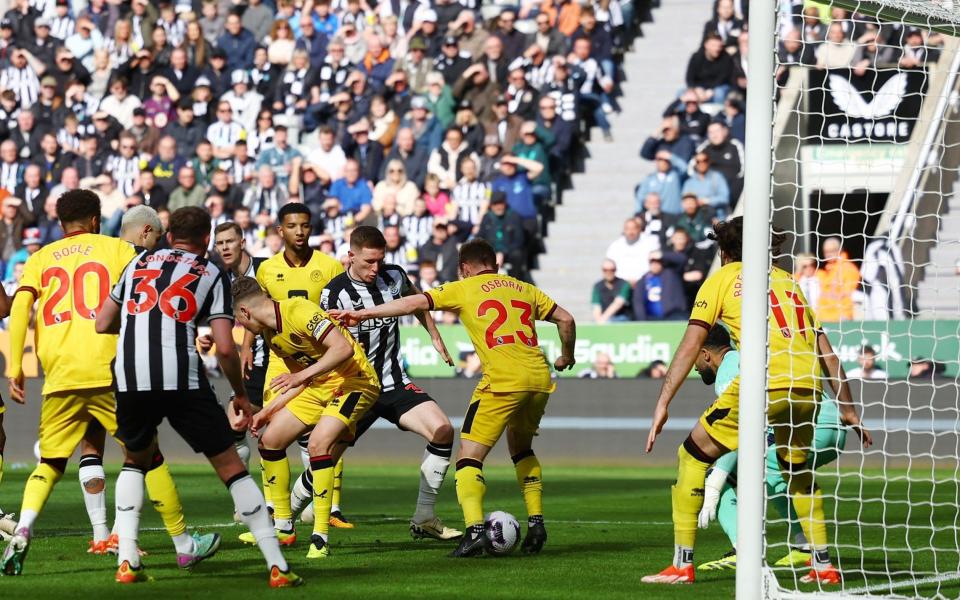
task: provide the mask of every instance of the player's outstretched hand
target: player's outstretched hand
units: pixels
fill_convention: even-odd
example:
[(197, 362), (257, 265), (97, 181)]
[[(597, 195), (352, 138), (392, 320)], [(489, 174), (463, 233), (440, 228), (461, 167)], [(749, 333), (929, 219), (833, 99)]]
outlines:
[(658, 405), (655, 412), (645, 448), (646, 453), (650, 453), (654, 447), (656, 439), (668, 419), (668, 413), (667, 409)]
[(571, 368), (575, 365), (576, 361), (573, 357), (566, 357), (561, 355), (555, 360), (554, 365), (555, 369), (559, 372)]
[(24, 377), (22, 373), (16, 377), (8, 378), (9, 391), (12, 399), (16, 402), (21, 404), (25, 404)]
[(258, 437), (259, 433), (268, 423), (273, 413), (268, 410), (262, 410), (254, 414), (250, 420), (249, 430), (254, 437)]
[(236, 431), (243, 431), (248, 428), (253, 411), (252, 406), (246, 396), (235, 396), (230, 403), (232, 415), (230, 419), (231, 427)]
[(214, 341), (212, 335), (206, 334), (208, 335), (198, 336), (197, 339), (197, 346), (200, 353), (205, 354), (209, 353), (214, 345)]
[(253, 353), (251, 348), (245, 348), (240, 349), (240, 355), (241, 369), (244, 379), (249, 379), (253, 368)]
[(284, 373), (274, 378), (270, 383), (271, 390), (278, 394), (282, 394), (290, 389), (299, 387), (309, 383), (309, 378), (303, 376), (301, 371), (297, 373)]
[(859, 423), (851, 426), (853, 430), (858, 436), (860, 440), (861, 444), (863, 448), (868, 448), (873, 445), (873, 441), (872, 434), (861, 424), (863, 423)]
[(442, 338), (439, 335), (431, 339), (435, 349), (440, 355), (444, 361), (449, 366), (454, 366), (454, 362), (448, 351)]
[(361, 320), (359, 313), (359, 311), (335, 310), (331, 310), (327, 312), (332, 318), (338, 321), (347, 327), (352, 327), (358, 325)]

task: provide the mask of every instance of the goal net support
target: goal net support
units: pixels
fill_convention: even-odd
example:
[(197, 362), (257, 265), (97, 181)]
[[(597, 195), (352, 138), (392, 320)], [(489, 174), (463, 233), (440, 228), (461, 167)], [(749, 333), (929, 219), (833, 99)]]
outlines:
[[(960, 0), (840, 0), (820, 5), (784, 0), (750, 1), (743, 210), (744, 225), (739, 456), (737, 475), (737, 598), (960, 598), (960, 394), (957, 383), (960, 347), (960, 196), (954, 193), (960, 171)], [(775, 319), (768, 295), (768, 275), (773, 263), (795, 274), (796, 285), (818, 316), (845, 370), (857, 409), (874, 438), (874, 446), (864, 449), (854, 432), (834, 426), (841, 435), (822, 435), (811, 442), (808, 466), (823, 497), (830, 558), (844, 577), (840, 586), (801, 581), (810, 565), (777, 566), (778, 560), (804, 545), (789, 493), (766, 464), (776, 445), (768, 441), (767, 386), (769, 364), (768, 321)], [(787, 242), (773, 253), (770, 225), (787, 234)], [(821, 411), (834, 397), (825, 379)], [(813, 425), (830, 428), (823, 413)]]

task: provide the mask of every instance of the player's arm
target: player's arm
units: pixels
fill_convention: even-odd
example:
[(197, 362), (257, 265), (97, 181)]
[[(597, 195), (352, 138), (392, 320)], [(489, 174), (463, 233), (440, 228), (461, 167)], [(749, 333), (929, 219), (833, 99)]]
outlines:
[(652, 451), (656, 439), (668, 419), (668, 408), (683, 382), (689, 374), (708, 334), (709, 329), (698, 322), (688, 324), (683, 337), (672, 359), (660, 390), (652, 424), (646, 446), (646, 453)]
[(211, 319), (209, 323), (215, 347), (214, 354), (222, 371), (230, 383), (234, 396), (232, 405), (235, 412), (242, 417), (238, 426), (245, 427), (248, 420), (253, 411), (249, 401), (243, 381), (243, 372), (232, 333), (233, 325), (233, 320), (225, 317)]
[(561, 354), (555, 361), (554, 366), (557, 371), (562, 371), (569, 368), (572, 368), (576, 361), (574, 355), (576, 339), (576, 326), (574, 318), (570, 313), (560, 306), (556, 305), (547, 319), (548, 322), (554, 323), (557, 327), (561, 345)]
[[(455, 365), (447, 349), (430, 311), (421, 311), (414, 314), (417, 319), (430, 336), (434, 347), (449, 367)], [(401, 292), (403, 297), (407, 297), (423, 294), (408, 278), (406, 284)]]
[(0, 285), (0, 319), (8, 317), (10, 315), (11, 305), (11, 299), (6, 292), (6, 290)]
[(332, 371), (353, 358), (354, 348), (347, 339), (331, 322), (328, 327), (319, 334), (320, 340), (315, 337), (310, 338), (320, 357), (315, 363), (296, 372), (286, 373), (279, 375), (270, 382), (271, 389), (280, 395), (292, 388), (308, 385), (314, 379)]
[(872, 435), (862, 424), (855, 405), (845, 373), (839, 358), (835, 353), (827, 335), (821, 330), (817, 330), (817, 352), (821, 367), (827, 374), (828, 382), (835, 396), (843, 423), (853, 429), (860, 438), (863, 446), (868, 448), (872, 443)]
[[(271, 420), (274, 415), (282, 409), (294, 398), (298, 395), (306, 388), (306, 383), (301, 385), (289, 388), (272, 400), (268, 405), (252, 416), (250, 423), (250, 430), (252, 435), (257, 436), (264, 426)], [(289, 372), (294, 373), (301, 371), (302, 368), (300, 364), (284, 356), (283, 360)]]
[(21, 404), (25, 402), (24, 379), (22, 364), (26, 335), (30, 319), (30, 315), (35, 298), (34, 291), (21, 288), (16, 294), (10, 311), (9, 330), (10, 352), (10, 361), (8, 365), (7, 374), (10, 394), (13, 400)]
[(330, 316), (342, 322), (348, 326), (354, 326), (360, 322), (376, 318), (404, 316), (431, 309), (430, 302), (425, 294), (418, 294), (402, 298), (377, 306), (360, 310), (345, 311), (339, 310), (333, 310), (329, 311)]
[(244, 378), (249, 378), (251, 372), (253, 368), (253, 345), (255, 338), (255, 334), (245, 329), (240, 348), (240, 358), (242, 370)]
[(115, 334), (119, 333), (120, 327), (120, 305), (111, 295), (103, 303), (95, 321), (95, 326), (97, 333), (104, 334)]

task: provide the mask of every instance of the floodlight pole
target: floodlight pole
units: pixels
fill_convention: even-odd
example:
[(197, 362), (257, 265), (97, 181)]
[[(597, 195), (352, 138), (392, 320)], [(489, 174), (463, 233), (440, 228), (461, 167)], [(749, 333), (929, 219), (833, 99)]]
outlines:
[(774, 61), (777, 8), (777, 0), (751, 0), (749, 26), (750, 34), (746, 116), (746, 161), (743, 202), (742, 326), (741, 337), (738, 483), (736, 600), (760, 600), (763, 596), (763, 536), (765, 513), (764, 467), (766, 428), (766, 390), (768, 285), (771, 190), (771, 168), (774, 89)]

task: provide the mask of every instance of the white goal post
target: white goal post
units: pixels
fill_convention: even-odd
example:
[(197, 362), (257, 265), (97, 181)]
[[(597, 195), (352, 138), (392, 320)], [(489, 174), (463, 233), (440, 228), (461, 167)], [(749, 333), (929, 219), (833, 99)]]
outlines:
[[(901, 40), (921, 29), (924, 46), (931, 35), (949, 36), (942, 45), (926, 49), (919, 67), (898, 60), (881, 68), (872, 62), (865, 75), (850, 63), (845, 68), (803, 66), (803, 76), (784, 81), (777, 46), (785, 29), (782, 10), (804, 4), (788, 0), (750, 0), (743, 215), (743, 271), (738, 464), (736, 482), (736, 599), (745, 600), (776, 598), (841, 598), (960, 597), (960, 491), (960, 394), (957, 382), (960, 353), (960, 252), (936, 255), (937, 248), (960, 246), (960, 31), (960, 0), (831, 0), (828, 4), (897, 29)], [(767, 451), (768, 278), (773, 258), (784, 258), (792, 269), (799, 256), (819, 255), (823, 240), (853, 226), (860, 245), (856, 259), (864, 279), (855, 295), (856, 315), (825, 324), (838, 355), (848, 368), (869, 350), (891, 365), (890, 380), (861, 387), (854, 396), (865, 422), (878, 439), (874, 448), (864, 451), (855, 435), (848, 435), (845, 457), (816, 479), (823, 491), (833, 564), (851, 577), (838, 586), (799, 584), (800, 568), (791, 573), (771, 568), (775, 553), (790, 546), (788, 520), (771, 513), (765, 476)], [(903, 365), (929, 359), (931, 375), (920, 382), (906, 377)], [(787, 249), (772, 257), (770, 233), (774, 222), (790, 236)], [(795, 146), (785, 161), (780, 136), (790, 137)], [(883, 271), (883, 282), (866, 281), (871, 268)], [(852, 209), (849, 199), (864, 197), (862, 207)], [(958, 197), (953, 214), (949, 208), (955, 189)], [(871, 185), (885, 176), (889, 180), (878, 188)], [(818, 228), (831, 217), (839, 223)], [(796, 172), (784, 179), (784, 169)]]

